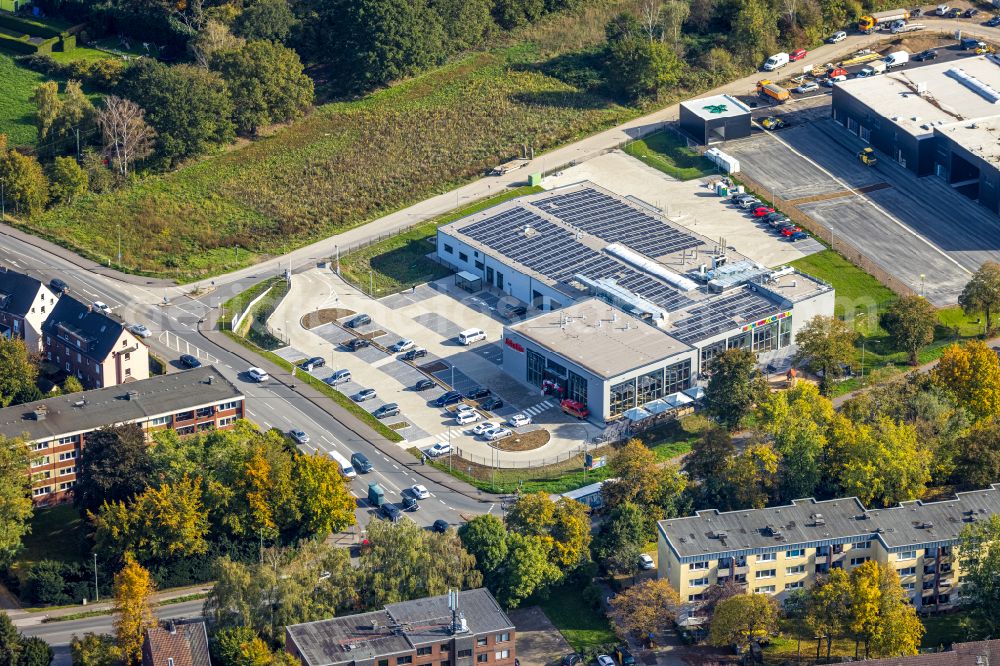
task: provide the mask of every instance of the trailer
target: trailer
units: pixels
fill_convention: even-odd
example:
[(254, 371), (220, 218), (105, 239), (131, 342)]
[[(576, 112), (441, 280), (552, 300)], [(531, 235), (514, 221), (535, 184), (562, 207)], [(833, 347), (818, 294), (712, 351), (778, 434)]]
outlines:
[(528, 165), (531, 160), (518, 158), (517, 159), (513, 159), (498, 165), (489, 171), (489, 175), (496, 176), (502, 176)]
[(899, 9), (873, 13), (869, 15), (865, 15), (860, 18), (858, 24), (858, 30), (865, 34), (870, 34), (884, 25), (887, 26), (898, 20), (902, 20), (907, 21), (910, 17), (910, 13), (908, 10)]

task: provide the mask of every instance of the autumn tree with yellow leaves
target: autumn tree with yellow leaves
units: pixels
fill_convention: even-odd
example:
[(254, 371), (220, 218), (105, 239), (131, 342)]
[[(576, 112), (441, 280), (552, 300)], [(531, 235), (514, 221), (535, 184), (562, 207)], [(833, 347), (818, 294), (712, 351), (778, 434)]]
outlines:
[(1000, 357), (982, 341), (974, 340), (963, 346), (953, 345), (946, 348), (933, 372), (933, 376), (936, 383), (954, 396), (959, 405), (964, 408), (977, 419), (988, 419), (1000, 413)]
[(124, 567), (115, 575), (113, 591), (115, 620), (113, 624), (118, 647), (122, 660), (127, 664), (140, 664), (144, 632), (157, 624), (152, 607), (155, 587), (150, 573), (139, 564), (130, 553), (126, 553)]
[(665, 579), (647, 579), (641, 583), (633, 586), (611, 598), (608, 614), (615, 632), (621, 640), (627, 640), (629, 636), (642, 639), (650, 635), (660, 634), (671, 627), (676, 616), (680, 603), (678, 594)]

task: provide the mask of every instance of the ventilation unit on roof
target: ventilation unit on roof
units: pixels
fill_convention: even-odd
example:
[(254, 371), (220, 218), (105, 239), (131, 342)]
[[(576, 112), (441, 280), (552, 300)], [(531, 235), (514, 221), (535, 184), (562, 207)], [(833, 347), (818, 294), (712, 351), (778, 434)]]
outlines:
[(810, 516), (814, 526), (821, 526), (826, 524), (825, 519), (821, 513), (815, 513)]
[(612, 243), (604, 248), (607, 253), (628, 264), (646, 273), (654, 276), (683, 291), (691, 291), (697, 288), (696, 283), (691, 280), (673, 272), (649, 258), (619, 243)]
[(997, 104), (1000, 100), (1000, 91), (998, 91), (988, 84), (969, 74), (959, 67), (954, 67), (947, 70), (946, 74), (957, 80), (974, 92), (978, 94), (991, 104)]

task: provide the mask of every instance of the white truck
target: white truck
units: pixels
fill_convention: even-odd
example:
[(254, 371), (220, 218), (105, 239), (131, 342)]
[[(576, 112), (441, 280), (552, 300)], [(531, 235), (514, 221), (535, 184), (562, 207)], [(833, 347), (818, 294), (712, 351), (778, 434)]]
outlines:
[(886, 71), (887, 66), (885, 60), (876, 60), (865, 66), (857, 75), (860, 78), (865, 78), (882, 74)]
[(896, 20), (891, 26), (889, 31), (893, 34), (907, 33), (922, 30), (926, 27), (924, 24), (916, 24), (908, 23), (903, 20)]
[(883, 60), (887, 70), (906, 64), (909, 60), (909, 53), (905, 51), (899, 51), (888, 54)]
[(788, 53), (782, 52), (773, 55), (766, 60), (762, 68), (766, 71), (773, 71), (785, 66), (789, 63), (789, 57)]

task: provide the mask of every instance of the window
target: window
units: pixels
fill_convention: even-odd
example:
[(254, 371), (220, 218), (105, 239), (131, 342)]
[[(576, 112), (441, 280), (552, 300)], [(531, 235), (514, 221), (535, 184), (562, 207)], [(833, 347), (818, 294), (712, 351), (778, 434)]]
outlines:
[(804, 573), (806, 568), (805, 565), (796, 565), (798, 566), (786, 567), (786, 574), (790, 575), (793, 574), (799, 574)]
[(73, 435), (58, 439), (55, 444), (59, 445), (74, 444), (79, 442), (80, 435)]
[(850, 562), (851, 566), (857, 566), (862, 564), (866, 562), (871, 558), (867, 557), (857, 557), (855, 558), (851, 558)]
[(906, 583), (902, 583), (901, 586), (904, 590), (909, 591), (911, 591), (915, 589), (915, 583), (913, 582), (908, 582)]
[(416, 654), (419, 656), (423, 656), (431, 654), (433, 650), (432, 646), (417, 647)]
[(380, 659), (378, 662), (378, 666), (389, 666), (389, 660), (387, 659)]
[(485, 646), (489, 643), (487, 637), (483, 636), (484, 637), (478, 637), (477, 640), (477, 646)]
[(710, 583), (708, 577), (699, 577), (701, 578), (692, 579), (689, 584), (692, 586), (706, 586)]
[(63, 482), (59, 484), (59, 490), (64, 491), (68, 490), (72, 488), (76, 485), (76, 481), (69, 481), (67, 482)]
[(126, 361), (130, 360), (130, 353), (128, 352), (127, 351), (124, 355), (124, 360)]
[(484, 663), (488, 662), (488, 653), (482, 653), (477, 655), (477, 663)]
[(853, 548), (860, 549), (868, 549), (872, 546), (870, 541), (866, 541), (864, 542), (860, 542), (853, 545)]
[(460, 261), (468, 263), (468, 256), (467, 254), (463, 252), (459, 252), (459, 257)]
[(898, 575), (903, 576), (916, 575), (916, 567), (905, 567), (907, 568), (902, 568), (898, 570)]
[(450, 643), (443, 643), (445, 644), (440, 644), (439, 648), (440, 652), (449, 652), (451, 647)]
[(131, 368), (126, 368), (125, 371), (124, 375), (127, 377), (131, 376), (132, 372), (131, 373)]
[(37, 497), (49, 494), (51, 487), (45, 486), (46, 487), (34, 488), (33, 491), (33, 496)]
[(214, 422), (209, 421), (207, 422), (203, 422), (198, 424), (197, 428), (199, 432), (207, 431), (212, 430), (215, 426)]
[(463, 650), (459, 650), (457, 654), (457, 656), (459, 659), (463, 658), (467, 658), (472, 656), (472, 650), (470, 649), (467, 649)]
[(225, 427), (234, 423), (237, 419), (237, 417), (232, 416), (228, 417), (223, 417), (218, 420), (218, 427)]
[(233, 401), (218, 405), (217, 408), (218, 411), (226, 411), (236, 409), (239, 407), (240, 403), (239, 401)]
[(509, 658), (510, 654), (509, 650), (503, 650), (495, 652), (495, 659), (499, 660)]
[(194, 411), (185, 411), (187, 412), (178, 413), (175, 417), (175, 421), (186, 421), (194, 419)]
[(754, 592), (758, 594), (763, 594), (774, 593), (776, 589), (774, 585), (769, 585), (767, 586), (762, 586), (754, 588)]
[(585, 378), (570, 370), (568, 373), (566, 398), (575, 400), (584, 404), (588, 403), (588, 382)]
[(545, 359), (539, 354), (529, 349), (526, 352), (527, 382), (532, 385), (540, 387), (544, 380), (545, 364)]
[(150, 420), (149, 423), (150, 426), (156, 426), (168, 424), (170, 421), (171, 417), (167, 416), (160, 416), (162, 417), (157, 417)]
[(174, 666), (174, 658), (172, 657), (168, 657), (168, 666)]
[(510, 636), (509, 632), (504, 632), (496, 635), (495, 640), (497, 643), (506, 642), (510, 640)]
[(45, 442), (38, 442), (40, 443), (35, 443), (30, 446), (30, 449), (34, 451), (38, 451), (46, 449), (49, 447), (49, 443)]
[(444, 247), (444, 251), (449, 254), (453, 254), (454, 253), (454, 249), (452, 245), (446, 243), (442, 246)]
[(203, 418), (208, 417), (214, 414), (214, 407), (204, 407), (196, 410), (196, 418)]
[(786, 551), (785, 558), (789, 558), (804, 557), (805, 553), (804, 549), (794, 549), (792, 550)]
[(908, 551), (903, 551), (897, 554), (897, 560), (903, 560), (916, 559), (917, 555), (915, 550)]
[(485, 269), (484, 268), (484, 263), (481, 261), (474, 261), (476, 269), (481, 270)]
[(664, 394), (669, 394), (678, 392), (691, 387), (691, 362), (689, 358), (683, 361), (666, 367), (664, 371), (665, 379)]
[(610, 393), (609, 416), (616, 416), (635, 406), (635, 399), (636, 389), (635, 380), (632, 379), (612, 386), (610, 387)]
[(31, 461), (31, 466), (35, 467), (51, 463), (50, 462), (50, 456), (43, 456), (36, 458)]
[(776, 553), (764, 553), (757, 556), (757, 562), (767, 562), (776, 560)]
[(412, 663), (413, 659), (412, 655), (407, 655), (405, 656), (401, 656), (396, 658), (396, 665), (408, 664)]
[(652, 401), (663, 396), (663, 370), (658, 370), (638, 377), (638, 402), (641, 404)]
[(59, 471), (59, 475), (64, 475), (73, 474), (77, 471), (74, 465), (69, 467), (61, 468)]
[(694, 562), (689, 564), (689, 570), (704, 570), (709, 568), (708, 565), (709, 563), (706, 561), (702, 561), (700, 562)]
[(58, 455), (58, 460), (63, 461), (77, 458), (78, 452), (76, 449), (71, 451), (63, 452)]
[(688, 595), (688, 599), (690, 603), (691, 602), (701, 601), (705, 598), (703, 593), (699, 593), (697, 594), (692, 594)]
[(445, 660), (441, 661), (439, 666), (450, 666), (450, 661), (448, 660)]
[(792, 583), (786, 583), (784, 587), (786, 591), (787, 590), (802, 589), (804, 586), (804, 581), (797, 581)]
[(192, 424), (191, 426), (186, 426), (176, 429), (176, 431), (179, 436), (183, 436), (190, 435), (195, 433), (195, 428)]
[(777, 334), (778, 322), (774, 322), (763, 326), (759, 326), (752, 331), (753, 336), (752, 351), (757, 352), (769, 351), (777, 347)]
[(760, 570), (755, 573), (755, 577), (758, 579), (773, 578), (776, 574), (776, 569), (768, 569), (766, 570)]
[(780, 334), (779, 341), (779, 348), (785, 348), (791, 344), (792, 328), (792, 317), (789, 316), (779, 321), (779, 330)]
[(704, 372), (710, 365), (712, 360), (726, 350), (727, 345), (726, 340), (721, 340), (710, 344), (701, 349), (700, 356), (701, 368)]

